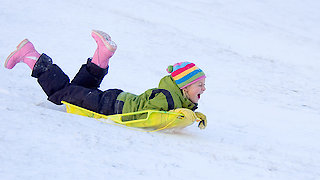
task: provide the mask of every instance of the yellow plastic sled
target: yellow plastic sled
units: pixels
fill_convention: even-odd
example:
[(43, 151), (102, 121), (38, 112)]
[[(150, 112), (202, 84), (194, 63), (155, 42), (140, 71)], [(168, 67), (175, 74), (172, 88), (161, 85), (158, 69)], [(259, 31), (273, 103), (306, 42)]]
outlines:
[(194, 123), (194, 121), (184, 117), (182, 114), (174, 112), (162, 111), (151, 110), (147, 110), (136, 112), (120, 114), (105, 116), (107, 115), (100, 114), (86, 109), (69, 103), (62, 100), (62, 103), (66, 105), (66, 111), (69, 113), (80, 115), (88, 117), (94, 118), (102, 122), (104, 122), (98, 119), (107, 119), (119, 124), (131, 127), (144, 128), (150, 128), (156, 131), (165, 129), (170, 128), (182, 128), (190, 125)]

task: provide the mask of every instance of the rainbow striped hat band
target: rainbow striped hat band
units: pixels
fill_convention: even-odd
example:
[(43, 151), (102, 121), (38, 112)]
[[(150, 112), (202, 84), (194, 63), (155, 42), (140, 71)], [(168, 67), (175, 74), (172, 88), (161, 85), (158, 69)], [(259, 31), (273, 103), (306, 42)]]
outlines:
[(182, 89), (206, 77), (203, 71), (196, 66), (195, 65), (194, 63), (188, 62), (181, 62), (173, 65), (168, 66), (167, 71), (167, 72), (171, 73), (171, 75), (174, 80), (180, 89)]

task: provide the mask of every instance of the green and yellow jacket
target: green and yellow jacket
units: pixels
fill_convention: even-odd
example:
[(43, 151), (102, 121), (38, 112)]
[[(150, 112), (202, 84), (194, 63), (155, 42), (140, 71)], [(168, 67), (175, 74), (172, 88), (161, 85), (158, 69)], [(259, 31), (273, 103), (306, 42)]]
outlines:
[(115, 105), (115, 110), (116, 114), (141, 111), (142, 110), (153, 110), (168, 111), (174, 109), (181, 108), (185, 108), (189, 109), (193, 111), (197, 108), (197, 104), (191, 102), (188, 98), (184, 97), (181, 90), (174, 81), (169, 74), (160, 80), (158, 88), (149, 89), (140, 95), (136, 95), (128, 92), (123, 92), (118, 95)]

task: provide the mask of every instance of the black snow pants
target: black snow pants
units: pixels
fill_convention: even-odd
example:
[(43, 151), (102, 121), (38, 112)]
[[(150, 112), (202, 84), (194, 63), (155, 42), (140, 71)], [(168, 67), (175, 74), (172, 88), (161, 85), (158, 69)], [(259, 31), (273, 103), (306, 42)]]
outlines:
[(101, 114), (110, 115), (115, 114), (115, 102), (118, 95), (123, 91), (119, 89), (111, 89), (104, 91), (98, 89), (104, 77), (107, 73), (109, 68), (103, 69), (93, 63), (91, 63), (91, 59), (88, 59), (87, 63), (82, 65), (79, 71), (71, 82), (69, 78), (57, 65), (53, 64), (51, 58), (46, 55), (47, 54), (42, 54), (38, 60), (32, 73), (33, 77), (37, 78), (38, 82), (48, 97), (48, 100), (58, 105), (62, 105), (61, 101), (65, 101), (70, 103)]

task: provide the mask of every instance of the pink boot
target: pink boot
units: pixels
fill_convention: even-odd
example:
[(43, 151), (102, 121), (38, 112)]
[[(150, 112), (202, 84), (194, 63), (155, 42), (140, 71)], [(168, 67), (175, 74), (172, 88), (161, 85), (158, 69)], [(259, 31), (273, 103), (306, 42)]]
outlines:
[(111, 37), (107, 34), (104, 32), (96, 30), (93, 30), (91, 35), (95, 40), (98, 46), (95, 52), (91, 62), (95, 64), (104, 69), (108, 67), (109, 60), (113, 55), (115, 52), (117, 48), (117, 46), (115, 42), (111, 41)]
[(7, 58), (4, 65), (6, 68), (11, 69), (18, 63), (22, 62), (28, 65), (31, 69), (32, 70), (36, 62), (40, 56), (40, 55), (35, 49), (33, 45), (28, 39), (24, 39), (17, 47), (17, 49), (10, 54)]

